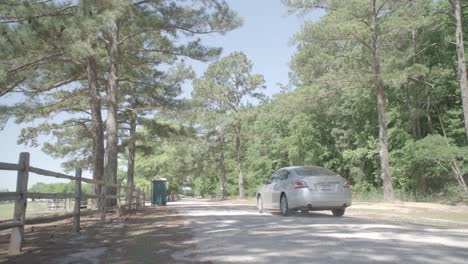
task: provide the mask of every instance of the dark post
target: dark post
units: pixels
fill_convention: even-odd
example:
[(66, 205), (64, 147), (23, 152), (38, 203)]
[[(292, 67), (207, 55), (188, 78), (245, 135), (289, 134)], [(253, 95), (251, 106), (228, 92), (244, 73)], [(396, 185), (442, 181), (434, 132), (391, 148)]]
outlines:
[(135, 185), (132, 185), (131, 189), (132, 191), (131, 190), (132, 195), (131, 197), (132, 205), (133, 209), (136, 209), (136, 200), (137, 202), (136, 196), (136, 192), (137, 194), (135, 187)]
[(106, 194), (105, 196), (107, 187), (105, 183), (101, 185), (101, 192), (99, 195), (100, 203), (99, 201), (100, 221), (101, 223), (105, 223), (106, 221)]
[(141, 202), (140, 203), (141, 198), (140, 200), (141, 195), (139, 189), (137, 188), (135, 192), (136, 192), (136, 209), (139, 210), (140, 208), (140, 204)]
[(126, 196), (127, 200), (127, 204), (129, 212), (131, 209), (132, 211), (133, 195), (134, 195), (133, 192), (133, 185), (127, 185), (127, 194), (126, 192), (127, 198)]
[(118, 183), (117, 190), (117, 211), (119, 218), (121, 215), (121, 200), (120, 202), (121, 185), (122, 184)]
[(77, 168), (75, 172), (75, 178), (76, 176), (75, 183), (75, 200), (74, 213), (73, 232), (78, 233), (80, 232), (80, 216), (81, 198), (82, 194), (81, 189), (81, 180), (82, 172), (81, 168)]

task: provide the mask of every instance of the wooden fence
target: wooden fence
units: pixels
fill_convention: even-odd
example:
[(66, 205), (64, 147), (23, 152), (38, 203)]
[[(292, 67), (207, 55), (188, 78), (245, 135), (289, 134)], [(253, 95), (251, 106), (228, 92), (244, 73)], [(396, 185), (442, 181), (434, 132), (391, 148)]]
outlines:
[[(82, 178), (82, 169), (76, 169), (74, 176), (63, 174), (34, 167), (30, 165), (30, 155), (26, 151), (20, 154), (18, 164), (6, 163), (0, 162), (0, 170), (18, 171), (17, 176), (16, 192), (0, 192), (0, 201), (7, 201), (11, 200), (15, 202), (14, 209), (13, 219), (6, 221), (0, 222), (0, 230), (11, 229), (10, 241), (8, 255), (15, 255), (20, 253), (24, 239), (24, 230), (27, 202), (28, 198), (35, 199), (74, 199), (74, 212), (67, 217), (73, 217), (73, 223), (72, 232), (80, 232), (80, 227), (81, 203), (82, 199), (98, 199), (100, 217), (101, 223), (106, 223), (106, 213), (109, 207), (106, 207), (107, 199), (117, 199), (117, 204), (115, 208), (120, 216), (122, 207), (121, 198), (125, 198), (127, 209), (139, 209), (145, 205), (145, 193), (134, 187), (121, 186), (120, 184), (113, 184), (86, 178)], [(66, 179), (75, 181), (75, 193), (28, 193), (27, 191), (29, 172), (44, 176)], [(99, 186), (101, 190), (100, 195), (91, 195), (82, 193), (81, 186), (82, 181)], [(116, 188), (116, 195), (107, 195), (105, 190), (109, 187)], [(125, 192), (121, 195), (122, 188)], [(64, 216), (59, 216), (62, 220)]]

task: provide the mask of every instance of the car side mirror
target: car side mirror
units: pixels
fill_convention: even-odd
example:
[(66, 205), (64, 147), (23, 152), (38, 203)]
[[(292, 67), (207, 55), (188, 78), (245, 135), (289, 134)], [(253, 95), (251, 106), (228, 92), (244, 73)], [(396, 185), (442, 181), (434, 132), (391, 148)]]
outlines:
[(262, 182), (266, 185), (271, 183), (271, 181), (269, 180), (265, 180)]

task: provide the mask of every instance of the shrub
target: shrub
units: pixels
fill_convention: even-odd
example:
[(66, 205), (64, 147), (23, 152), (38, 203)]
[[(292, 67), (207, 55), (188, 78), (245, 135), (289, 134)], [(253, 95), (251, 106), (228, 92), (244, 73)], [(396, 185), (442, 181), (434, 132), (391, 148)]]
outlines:
[(442, 194), (443, 202), (452, 205), (464, 204), (468, 205), (468, 193), (465, 192), (459, 185), (453, 184), (446, 184), (444, 188)]

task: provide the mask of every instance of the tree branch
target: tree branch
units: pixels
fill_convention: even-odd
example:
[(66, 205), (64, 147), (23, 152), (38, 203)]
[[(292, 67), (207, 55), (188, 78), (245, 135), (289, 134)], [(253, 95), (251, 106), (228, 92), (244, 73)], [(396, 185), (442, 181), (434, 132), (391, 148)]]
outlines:
[(22, 79), (12, 85), (11, 86), (1, 90), (0, 93), (0, 97), (1, 97), (15, 89), (16, 87), (26, 80), (26, 77)]
[(79, 6), (77, 5), (70, 5), (56, 11), (48, 13), (40, 14), (35, 15), (26, 17), (18, 17), (10, 16), (0, 17), (0, 23), (6, 24), (11, 23), (16, 23), (29, 20), (33, 18), (49, 17), (54, 16), (68, 15), (72, 15), (72, 13), (63, 13), (63, 12), (73, 8), (77, 8)]
[(63, 53), (61, 52), (53, 54), (41, 58), (31, 62), (18, 66), (17, 67), (10, 70), (9, 71), (10, 74), (13, 74), (18, 71), (28, 67), (33, 66), (38, 63), (60, 55)]

